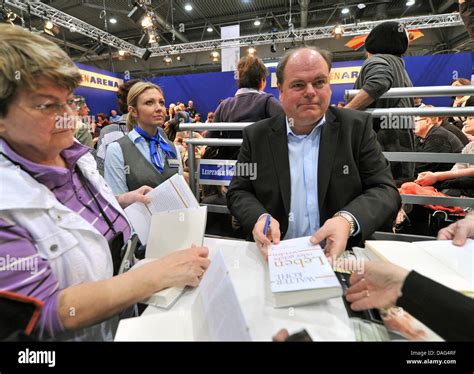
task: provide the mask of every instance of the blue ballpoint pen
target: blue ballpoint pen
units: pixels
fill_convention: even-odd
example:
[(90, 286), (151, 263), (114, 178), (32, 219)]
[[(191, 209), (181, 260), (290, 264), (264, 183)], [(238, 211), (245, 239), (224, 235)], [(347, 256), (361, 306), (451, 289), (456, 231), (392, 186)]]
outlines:
[(267, 216), (264, 229), (264, 235), (266, 238), (268, 230), (270, 222), (270, 218), (271, 218), (270, 214), (267, 214)]

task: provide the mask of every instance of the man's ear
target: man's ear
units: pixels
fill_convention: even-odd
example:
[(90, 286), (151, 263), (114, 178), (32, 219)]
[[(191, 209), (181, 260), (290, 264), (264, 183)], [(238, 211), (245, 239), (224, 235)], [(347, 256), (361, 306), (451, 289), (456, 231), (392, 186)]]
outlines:
[(278, 83), (277, 86), (279, 94), (279, 98), (281, 98), (282, 90), (281, 84)]

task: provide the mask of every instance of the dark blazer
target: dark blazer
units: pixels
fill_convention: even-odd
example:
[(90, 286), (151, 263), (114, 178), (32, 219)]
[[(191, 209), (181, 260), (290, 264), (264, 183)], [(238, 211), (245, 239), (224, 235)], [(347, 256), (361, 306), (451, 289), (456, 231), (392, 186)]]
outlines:
[[(400, 196), (393, 180), (388, 162), (383, 155), (372, 127), (372, 120), (369, 114), (352, 110), (329, 107), (326, 113), (326, 122), (323, 126), (320, 139), (318, 172), (318, 197), (321, 225), (338, 211), (344, 210), (353, 214), (360, 224), (360, 233), (349, 241), (349, 245), (356, 245), (369, 236), (380, 226), (396, 216), (401, 204)], [(282, 239), (287, 232), (290, 207), (291, 187), (285, 115), (281, 115), (257, 122), (245, 128), (243, 132), (243, 142), (238, 159), (238, 163), (257, 163), (257, 175), (255, 181), (246, 176), (236, 176), (232, 179), (227, 196), (228, 207), (233, 215), (237, 218), (249, 240), (253, 239), (251, 233), (256, 222), (260, 215), (269, 212), (280, 224)]]

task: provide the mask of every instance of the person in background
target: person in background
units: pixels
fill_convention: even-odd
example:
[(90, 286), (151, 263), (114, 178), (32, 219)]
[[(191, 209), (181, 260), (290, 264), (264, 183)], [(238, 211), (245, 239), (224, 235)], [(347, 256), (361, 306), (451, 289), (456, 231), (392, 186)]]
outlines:
[(194, 117), (194, 121), (192, 122), (197, 123), (202, 123), (201, 120), (201, 115), (200, 113), (196, 113)]
[(109, 119), (110, 123), (118, 123), (121, 118), (121, 117), (114, 108), (110, 113), (110, 117)]
[(197, 112), (197, 111), (194, 107), (193, 101), (191, 100), (189, 100), (188, 102), (188, 106), (189, 107), (185, 108), (186, 113), (187, 111), (189, 115), (193, 120), (195, 116)]
[(93, 135), (92, 133), (94, 147), (96, 148), (96, 147), (101, 131), (110, 124), (107, 117), (105, 113), (98, 113), (96, 119), (97, 117), (97, 120), (93, 126)]
[[(389, 21), (379, 24), (371, 30), (365, 42), (367, 58), (354, 85), (354, 89), (360, 89), (359, 93), (347, 104), (346, 108), (361, 110), (369, 108), (405, 108), (414, 107), (414, 98), (393, 98), (381, 99), (381, 96), (392, 88), (399, 87), (412, 87), (413, 85), (406, 70), (402, 55), (408, 50), (408, 39), (407, 32), (403, 26), (395, 21)], [(373, 123), (382, 151), (389, 152), (414, 152), (415, 147), (414, 126), (412, 116), (387, 116), (383, 118), (374, 118)], [(390, 162), (392, 174), (398, 185), (414, 179), (414, 163), (408, 162)]]
[(177, 173), (182, 174), (181, 158), (174, 145), (167, 137), (165, 132), (161, 127), (165, 121), (166, 109), (163, 93), (160, 87), (149, 82), (138, 82), (132, 86), (128, 94), (127, 101), (129, 112), (127, 119), (127, 126), (128, 134), (107, 146), (104, 175), (112, 190), (116, 194), (134, 190), (144, 185), (154, 188), (162, 183)]
[[(453, 108), (459, 107), (474, 106), (474, 96), (455, 96), (452, 106)], [(471, 85), (470, 80), (465, 78), (458, 78), (453, 81), (451, 85), (460, 87), (463, 86), (467, 86)], [(462, 116), (458, 117), (456, 115), (449, 120), (454, 123), (458, 128), (462, 129), (463, 125), (462, 125), (466, 118), (466, 117)]]
[(89, 113), (89, 108), (88, 108), (84, 97), (80, 96), (75, 96), (74, 100), (75, 100), (77, 111), (76, 129), (74, 135), (75, 138), (82, 144), (90, 148), (93, 148), (93, 141), (91, 133), (89, 123), (85, 122), (87, 117)]
[(419, 107), (423, 105), (422, 98), (420, 97), (414, 97), (414, 105), (415, 107)]
[[(209, 264), (207, 247), (197, 247), (177, 252), (125, 273), (113, 277), (114, 265), (111, 255), (129, 241), (132, 230), (122, 209), (135, 202), (149, 203), (149, 199), (145, 194), (152, 189), (146, 185), (137, 190), (115, 196), (98, 172), (88, 148), (75, 141), (73, 127), (58, 127), (57, 116), (74, 116), (76, 108), (73, 93), (82, 80), (80, 71), (66, 53), (50, 40), (16, 26), (0, 23), (0, 142), (0, 174), (2, 180), (0, 198), (0, 258), (10, 257), (29, 265), (11, 268), (12, 263), (5, 265), (0, 273), (0, 289), (6, 291), (38, 299), (44, 304), (37, 326), (33, 332), (36, 340), (100, 341), (113, 339), (119, 313), (163, 289), (174, 286), (197, 286)], [(17, 79), (18, 72), (23, 79)]]
[(214, 112), (208, 112), (206, 121), (204, 122), (206, 123), (210, 123), (214, 122)]
[[(421, 116), (415, 118), (416, 147), (415, 148), (416, 152), (435, 153), (460, 153), (463, 148), (461, 141), (451, 132), (440, 126), (441, 121), (440, 121), (439, 117), (431, 117)], [(454, 164), (444, 163), (427, 162), (425, 163), (416, 163), (416, 175), (422, 172), (430, 171), (433, 172), (449, 170)]]
[[(466, 163), (456, 163), (450, 170), (437, 172), (423, 172), (419, 174), (415, 182), (422, 186), (435, 186), (438, 190), (451, 195), (458, 190), (463, 193), (456, 193), (457, 196), (461, 195), (474, 196), (474, 165)], [(468, 117), (464, 123), (464, 131), (468, 134), (474, 135), (474, 116)], [(469, 142), (462, 150), (461, 154), (474, 154), (474, 142)]]
[(127, 96), (130, 89), (135, 83), (140, 82), (140, 79), (131, 79), (120, 85), (116, 94), (117, 98), (117, 103), (120, 110), (123, 113), (117, 123), (110, 124), (101, 130), (97, 144), (97, 150), (96, 155), (97, 167), (101, 175), (104, 176), (104, 165), (106, 154), (106, 150), (109, 144), (128, 134), (128, 131), (126, 125), (128, 115)]
[[(261, 59), (255, 56), (250, 55), (240, 58), (237, 68), (238, 75), (237, 82), (238, 89), (233, 97), (227, 98), (219, 105), (214, 114), (214, 122), (253, 122), (272, 117), (283, 113), (282, 107), (279, 101), (270, 94), (264, 92), (268, 70)], [(234, 160), (238, 157), (239, 147), (207, 147), (205, 158), (210, 158)], [(242, 131), (210, 131), (207, 136), (213, 138), (242, 138)]]

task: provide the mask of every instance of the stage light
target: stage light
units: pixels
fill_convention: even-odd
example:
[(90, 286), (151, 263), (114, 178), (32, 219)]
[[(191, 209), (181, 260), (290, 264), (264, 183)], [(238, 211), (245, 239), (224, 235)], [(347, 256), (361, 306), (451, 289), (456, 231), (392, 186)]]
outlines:
[(146, 10), (145, 10), (137, 3), (136, 2), (132, 10), (129, 12), (128, 17), (129, 18), (134, 22), (138, 24), (143, 17), (147, 15)]
[(344, 33), (344, 29), (341, 25), (337, 24), (336, 25), (332, 31), (332, 35), (333, 35), (335, 39), (341, 39)]
[(171, 56), (168, 55), (164, 57), (163, 61), (167, 66), (171, 64), (172, 63), (172, 59)]
[(45, 22), (44, 27), (44, 32), (52, 36), (59, 34), (60, 30), (60, 28), (51, 21), (49, 20)]
[(212, 62), (218, 62), (220, 58), (220, 54), (217, 50), (213, 50), (210, 54), (210, 58)]

